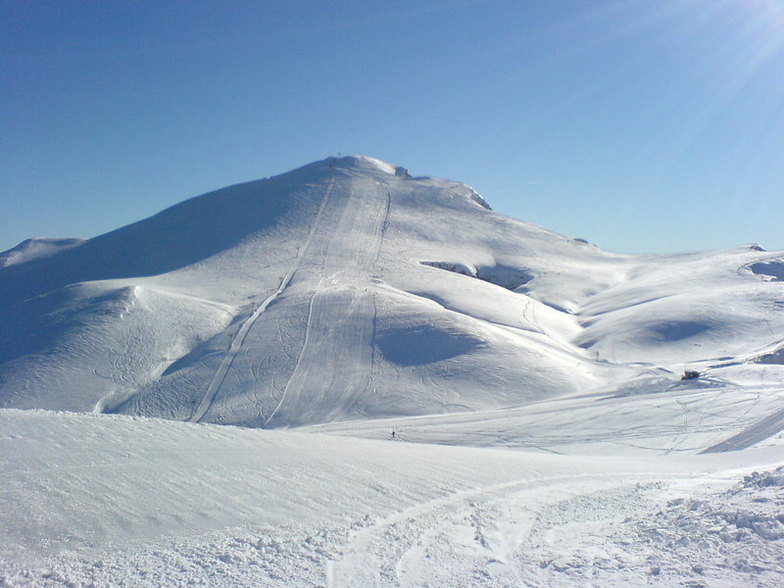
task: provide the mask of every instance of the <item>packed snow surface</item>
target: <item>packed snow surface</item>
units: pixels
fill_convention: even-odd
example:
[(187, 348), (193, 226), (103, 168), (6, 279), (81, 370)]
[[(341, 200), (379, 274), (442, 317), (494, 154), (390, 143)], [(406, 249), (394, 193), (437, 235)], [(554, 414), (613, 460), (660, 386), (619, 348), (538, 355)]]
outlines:
[(0, 586), (535, 586), (550, 585), (771, 586), (784, 585), (784, 272), (784, 254), (750, 246), (721, 251), (663, 256), (621, 256), (495, 213), (469, 185), (421, 176), (369, 157), (330, 158), (278, 176), (195, 197), (147, 219), (90, 240), (32, 239), (0, 255), (0, 472)]
[[(496, 586), (591, 585), (778, 586), (784, 581), (784, 483), (780, 439), (745, 451), (699, 455), (666, 453), (584, 455), (439, 445), (420, 432), (421, 443), (406, 441), (407, 427), (394, 439), (376, 440), (289, 431), (272, 431), (106, 415), (7, 410), (0, 411), (0, 465), (5, 476), (0, 495), (3, 534), (0, 538), (0, 586)], [(570, 426), (580, 428), (578, 416)]]

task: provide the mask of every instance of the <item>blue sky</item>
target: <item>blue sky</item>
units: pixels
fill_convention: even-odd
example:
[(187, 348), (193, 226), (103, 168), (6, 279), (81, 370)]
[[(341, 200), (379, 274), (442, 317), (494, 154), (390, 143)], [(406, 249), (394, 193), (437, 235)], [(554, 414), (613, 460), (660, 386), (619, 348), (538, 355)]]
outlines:
[(7, 249), (28, 236), (90, 237), (145, 217), (186, 198), (228, 185), (280, 173), (329, 155), (362, 153), (408, 167), (413, 174), (445, 177), (474, 185), (499, 212), (595, 243), (608, 250), (635, 253), (724, 248), (754, 242), (770, 249), (784, 249), (784, 0), (658, 0), (514, 1), (170, 2), (21, 2), (0, 0), (0, 249)]

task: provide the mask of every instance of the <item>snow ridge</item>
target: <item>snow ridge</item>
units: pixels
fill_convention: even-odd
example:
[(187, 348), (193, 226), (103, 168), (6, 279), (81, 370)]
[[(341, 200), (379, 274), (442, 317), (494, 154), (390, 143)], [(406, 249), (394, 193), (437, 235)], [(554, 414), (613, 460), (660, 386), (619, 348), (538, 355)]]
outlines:
[[(746, 247), (726, 251), (661, 257), (615, 255), (490, 211), (472, 187), (446, 180), (411, 177), (404, 169), (364, 155), (325, 159), (277, 177), (235, 186), (192, 199), (139, 223), (53, 253), (0, 269), (0, 314), (10, 330), (0, 354), (0, 406), (81, 410), (99, 405), (105, 410), (193, 421), (271, 427), (310, 425), (350, 419), (385, 418), (516, 407), (555, 396), (622, 385), (644, 371), (660, 368), (675, 374), (690, 369), (725, 377), (732, 365), (746, 364), (784, 339), (780, 286), (775, 269), (783, 255)], [(168, 313), (178, 318), (186, 346), (172, 346), (152, 335), (163, 318), (150, 305), (114, 315), (90, 302), (105, 294), (82, 295), (77, 283), (89, 284), (89, 292), (121, 292), (130, 287), (173, 295)], [(105, 362), (84, 347), (107, 349), (107, 357), (133, 357), (133, 370), (120, 376), (116, 358)], [(120, 334), (130, 315), (136, 323), (133, 338)], [(194, 299), (207, 302), (193, 322)], [(230, 321), (216, 309), (233, 309)], [(77, 297), (63, 305), (63, 292)]]

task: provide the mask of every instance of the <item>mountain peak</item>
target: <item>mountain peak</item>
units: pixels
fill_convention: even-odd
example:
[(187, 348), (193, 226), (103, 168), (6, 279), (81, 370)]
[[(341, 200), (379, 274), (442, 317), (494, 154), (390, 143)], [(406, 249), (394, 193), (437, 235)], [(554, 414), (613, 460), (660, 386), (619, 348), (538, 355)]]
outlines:
[(318, 168), (351, 170), (356, 173), (373, 175), (379, 174), (403, 177), (410, 177), (406, 168), (388, 163), (376, 158), (365, 155), (350, 155), (346, 156), (332, 156), (305, 166), (305, 168), (315, 167)]
[(334, 164), (338, 167), (368, 170), (376, 170), (394, 176), (398, 167), (373, 157), (365, 155), (352, 155), (337, 158)]

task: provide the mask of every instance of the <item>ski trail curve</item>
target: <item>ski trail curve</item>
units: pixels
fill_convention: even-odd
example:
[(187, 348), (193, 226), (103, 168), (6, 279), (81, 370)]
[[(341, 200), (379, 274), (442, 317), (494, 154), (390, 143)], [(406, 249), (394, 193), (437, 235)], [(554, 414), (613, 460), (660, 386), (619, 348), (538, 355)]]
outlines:
[(199, 405), (188, 421), (200, 423), (212, 405), (217, 394), (223, 384), (230, 369), (246, 338), (249, 331), (254, 324), (274, 300), (278, 298), (288, 286), (300, 265), (301, 261), (311, 244), (315, 233), (330, 197), (334, 184), (334, 180), (327, 186), (321, 205), (311, 226), (305, 243), (298, 251), (286, 274), (275, 292), (266, 298), (258, 308), (250, 314), (232, 338), (228, 351), (224, 356), (209, 385), (206, 392)]

